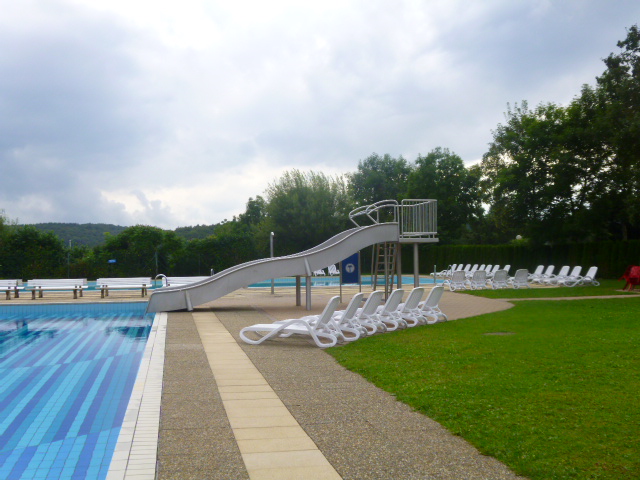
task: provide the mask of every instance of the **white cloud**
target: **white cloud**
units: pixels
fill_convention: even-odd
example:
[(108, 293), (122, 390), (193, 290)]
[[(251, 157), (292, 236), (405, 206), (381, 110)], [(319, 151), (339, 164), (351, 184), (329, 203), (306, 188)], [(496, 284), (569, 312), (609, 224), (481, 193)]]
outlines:
[(640, 4), (626, 0), (613, 3), (588, 0), (513, 2), (497, 0), (483, 2), (330, 0), (307, 5), (293, 0), (220, 2), (214, 1), (51, 0), (47, 2), (0, 0), (0, 50), (0, 107), (0, 209), (24, 222), (61, 221), (153, 224), (167, 228), (202, 223), (215, 223), (242, 212), (249, 197), (263, 194), (266, 186), (290, 168), (340, 173), (356, 170), (357, 162), (372, 153), (402, 155), (409, 160), (438, 146), (449, 148), (470, 162), (480, 159), (509, 102), (567, 102), (605, 69), (600, 59), (612, 51), (640, 10)]

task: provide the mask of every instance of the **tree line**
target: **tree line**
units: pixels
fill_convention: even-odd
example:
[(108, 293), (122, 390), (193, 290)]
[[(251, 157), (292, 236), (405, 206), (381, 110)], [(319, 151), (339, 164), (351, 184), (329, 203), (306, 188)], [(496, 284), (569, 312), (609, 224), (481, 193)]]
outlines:
[(532, 246), (593, 241), (622, 241), (640, 238), (640, 33), (636, 24), (628, 29), (626, 38), (616, 44), (619, 49), (604, 59), (605, 69), (593, 85), (585, 85), (567, 106), (547, 102), (532, 108), (525, 101), (506, 108), (505, 121), (494, 128), (492, 141), (479, 164), (466, 166), (462, 158), (447, 148), (438, 147), (410, 162), (400, 156), (372, 154), (359, 162), (355, 172), (332, 177), (321, 172), (292, 170), (272, 182), (262, 196), (248, 199), (244, 213), (212, 226), (185, 227), (172, 232), (140, 224), (107, 236), (100, 246), (67, 245), (56, 235), (10, 221), (6, 216), (0, 214), (0, 278), (28, 278), (48, 276), (96, 277), (164, 274), (179, 275), (202, 275), (253, 259), (269, 256), (269, 239), (273, 231), (277, 256), (305, 250), (352, 226), (347, 215), (355, 207), (386, 199), (431, 198), (438, 200), (438, 230), (441, 243), (486, 245), (518, 242)]

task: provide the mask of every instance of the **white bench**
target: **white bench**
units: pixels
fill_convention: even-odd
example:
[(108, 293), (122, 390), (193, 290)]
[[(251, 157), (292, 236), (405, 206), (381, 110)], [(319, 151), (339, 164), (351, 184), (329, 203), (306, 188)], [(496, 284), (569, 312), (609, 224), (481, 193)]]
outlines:
[(41, 299), (45, 290), (54, 291), (73, 291), (73, 298), (78, 299), (78, 292), (81, 298), (83, 295), (83, 290), (88, 288), (87, 279), (29, 279), (26, 288), (32, 292), (32, 299), (36, 300), (36, 291)]
[(210, 276), (190, 276), (186, 277), (164, 277), (163, 280), (164, 286), (179, 286), (186, 285), (197, 282), (205, 280), (211, 278)]
[(11, 298), (10, 292), (14, 292), (14, 298), (19, 298), (19, 291), (25, 288), (21, 285), (23, 280), (11, 279), (0, 279), (0, 292), (4, 291), (6, 295), (6, 300), (10, 300)]
[(129, 278), (98, 278), (96, 281), (96, 289), (100, 289), (102, 298), (109, 295), (109, 290), (120, 289), (128, 290), (141, 288), (141, 296), (145, 296), (149, 288), (153, 286), (153, 280), (149, 277), (131, 277)]

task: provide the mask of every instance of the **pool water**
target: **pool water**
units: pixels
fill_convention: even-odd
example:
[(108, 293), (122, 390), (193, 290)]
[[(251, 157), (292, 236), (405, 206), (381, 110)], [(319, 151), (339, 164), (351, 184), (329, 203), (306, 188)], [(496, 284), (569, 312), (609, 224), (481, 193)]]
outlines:
[(58, 305), (40, 306), (35, 309), (28, 306), (0, 307), (0, 450), (0, 479), (102, 479), (106, 476), (154, 317), (144, 314), (145, 303), (93, 307), (85, 305), (62, 306)]
[[(312, 287), (317, 286), (328, 286), (335, 287), (340, 286), (340, 277), (318, 276), (316, 277), (311, 277), (311, 283)], [(283, 278), (276, 278), (274, 281), (274, 287), (295, 287), (295, 277), (287, 277)], [(413, 275), (402, 275), (402, 282), (405, 287), (409, 286), (413, 286), (414, 279)], [(270, 280), (260, 282), (249, 285), (250, 288), (259, 288), (270, 287), (272, 281)], [(369, 275), (362, 275), (362, 285), (372, 286), (372, 277)], [(420, 285), (433, 284), (433, 278), (431, 277), (420, 277)], [(378, 288), (384, 288), (384, 278), (379, 277), (378, 282)], [(301, 277), (301, 286), (306, 286), (306, 277)], [(442, 280), (437, 280), (438, 283), (442, 283)], [(396, 281), (396, 277), (394, 277), (394, 284)]]

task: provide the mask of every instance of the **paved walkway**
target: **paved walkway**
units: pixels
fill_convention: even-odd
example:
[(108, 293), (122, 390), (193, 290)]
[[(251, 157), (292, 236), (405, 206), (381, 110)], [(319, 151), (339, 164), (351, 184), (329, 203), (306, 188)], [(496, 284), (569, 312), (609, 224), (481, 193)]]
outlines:
[[(194, 312), (170, 313), (168, 323), (157, 470), (159, 479), (335, 479), (511, 479), (519, 478), (497, 460), (482, 455), (464, 440), (451, 434), (437, 423), (411, 409), (357, 375), (341, 367), (326, 353), (301, 339), (271, 342), (258, 346), (246, 345), (238, 339), (238, 331), (246, 325), (279, 319), (299, 317), (307, 313), (302, 307), (292, 307), (293, 291), (280, 291), (272, 296), (263, 291), (241, 290)], [(441, 302), (444, 311), (453, 319), (509, 308), (510, 303), (446, 292)], [(314, 289), (314, 311), (319, 312), (337, 289)], [(345, 290), (345, 303), (354, 292)]]

